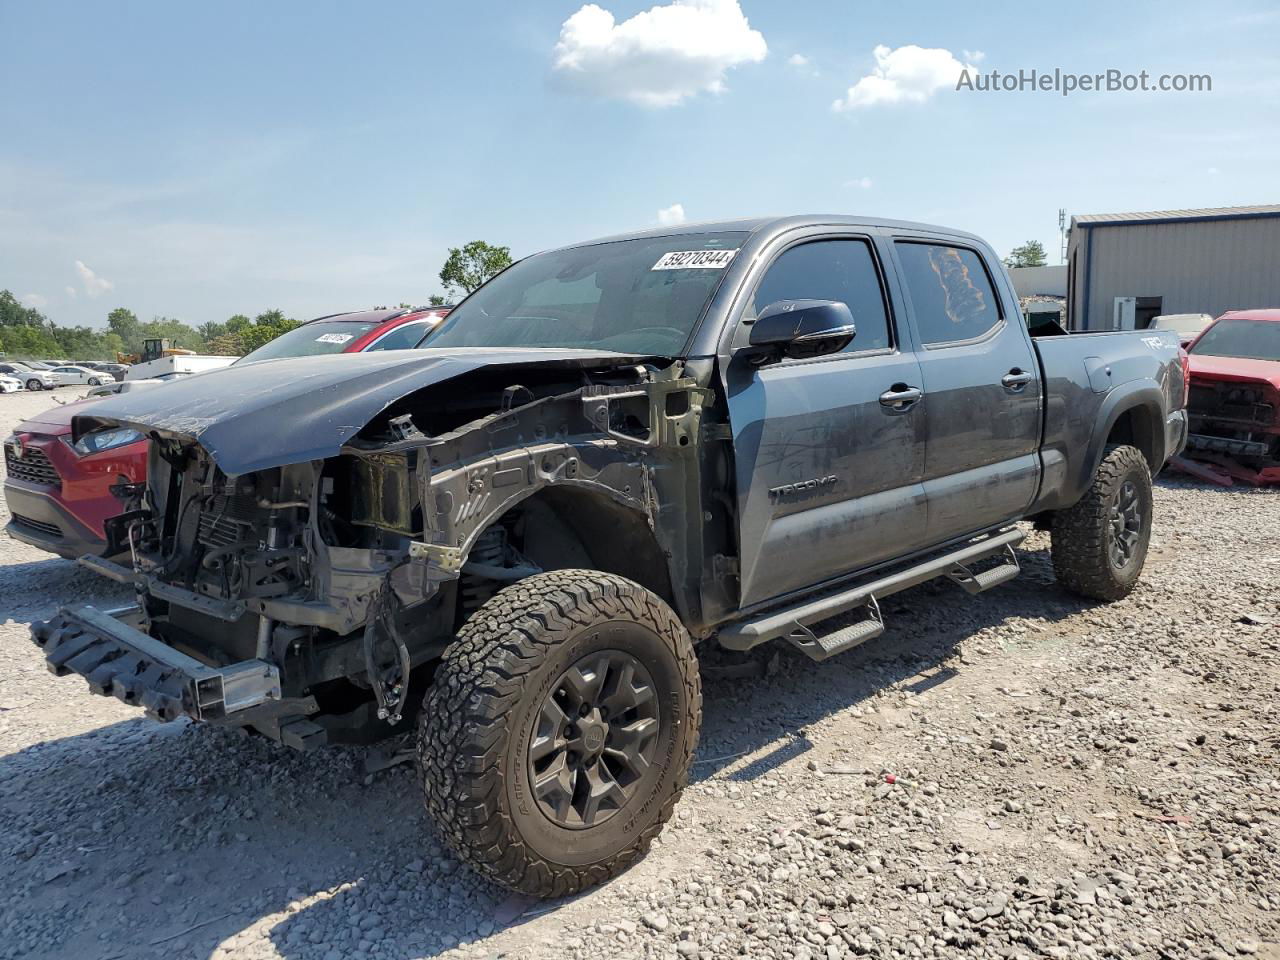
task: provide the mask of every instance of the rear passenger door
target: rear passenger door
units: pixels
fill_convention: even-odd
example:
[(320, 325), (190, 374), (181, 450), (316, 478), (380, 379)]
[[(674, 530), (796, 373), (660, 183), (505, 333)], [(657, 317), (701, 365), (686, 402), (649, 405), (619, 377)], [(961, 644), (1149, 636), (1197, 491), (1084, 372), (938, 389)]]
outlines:
[(919, 359), (923, 381), (926, 442), (924, 485), (928, 503), (928, 540), (934, 545), (1020, 516), (1033, 499), (1038, 485), (1042, 392), (1036, 356), (1014, 300), (1004, 297), (979, 247), (945, 239), (897, 237), (893, 243), (899, 273), (920, 347)]
[(927, 535), (923, 486), (924, 434), (919, 409), (920, 370), (910, 346), (900, 338), (886, 297), (887, 277), (871, 237), (823, 235), (794, 241), (771, 253), (742, 310), (738, 330), (746, 331), (760, 310), (781, 300), (826, 299), (848, 304), (858, 333), (843, 352), (807, 359), (786, 359), (760, 367), (735, 359), (728, 367), (729, 413), (733, 432), (739, 514), (740, 596), (744, 606), (775, 598), (896, 556), (923, 545)]

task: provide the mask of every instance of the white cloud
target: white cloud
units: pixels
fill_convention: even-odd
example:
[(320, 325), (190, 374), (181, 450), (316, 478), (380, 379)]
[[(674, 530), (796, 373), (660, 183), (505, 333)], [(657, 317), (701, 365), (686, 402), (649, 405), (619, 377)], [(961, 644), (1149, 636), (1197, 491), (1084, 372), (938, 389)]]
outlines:
[(810, 59), (802, 54), (797, 53), (792, 55), (788, 59), (788, 64), (794, 67), (801, 68), (808, 66), (810, 63)]
[(114, 289), (114, 285), (110, 280), (99, 276), (82, 261), (76, 259), (75, 266), (80, 276), (85, 293), (92, 299), (104, 293)]
[(657, 218), (660, 225), (665, 226), (677, 225), (685, 222), (686, 216), (683, 206), (679, 202), (657, 211)]
[(77, 297), (77, 290), (72, 285), (68, 285), (64, 287), (65, 292), (70, 299), (75, 300)]
[(843, 185), (847, 188), (869, 189), (873, 186), (873, 182), (871, 178), (865, 176), (860, 178), (856, 178), (845, 181)]
[(835, 111), (846, 111), (874, 105), (926, 101), (939, 89), (955, 87), (962, 70), (976, 68), (959, 60), (949, 50), (908, 45), (893, 49), (880, 44), (873, 51), (876, 62), (875, 70), (849, 88), (844, 98), (836, 100), (832, 106)]
[(570, 89), (597, 96), (627, 100), (651, 108), (671, 107), (703, 91), (718, 93), (725, 91), (725, 73), (734, 66), (762, 61), (768, 53), (763, 34), (751, 28), (737, 0), (674, 0), (670, 4), (654, 6), (618, 24), (611, 12), (593, 3), (586, 4), (564, 22), (555, 49), (554, 75)]
[(967, 62), (971, 64), (977, 64), (984, 60), (986, 55), (983, 51), (976, 51), (962, 50), (962, 55)]
[(27, 293), (21, 297), (22, 302), (26, 303), (30, 307), (37, 309), (43, 309), (48, 305), (48, 301), (46, 297), (38, 293)]

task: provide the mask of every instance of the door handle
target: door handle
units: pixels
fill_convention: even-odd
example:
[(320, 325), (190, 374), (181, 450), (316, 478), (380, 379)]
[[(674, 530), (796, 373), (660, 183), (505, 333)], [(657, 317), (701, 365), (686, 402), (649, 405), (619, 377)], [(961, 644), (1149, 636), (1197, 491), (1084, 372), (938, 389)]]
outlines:
[(1029, 383), (1033, 380), (1033, 376), (1030, 372), (1025, 372), (1015, 367), (1007, 374), (1001, 378), (1001, 382), (1005, 389), (1010, 392), (1019, 392)]
[(894, 384), (888, 391), (880, 394), (879, 401), (882, 406), (899, 411), (907, 409), (921, 399), (924, 391), (916, 387), (911, 387), (904, 383)]

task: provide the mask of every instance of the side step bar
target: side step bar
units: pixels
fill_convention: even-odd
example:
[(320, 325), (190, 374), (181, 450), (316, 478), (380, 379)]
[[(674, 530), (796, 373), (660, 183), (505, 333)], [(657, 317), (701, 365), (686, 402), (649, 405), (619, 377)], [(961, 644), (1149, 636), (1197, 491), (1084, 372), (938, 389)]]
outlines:
[[(719, 643), (727, 649), (744, 651), (774, 639), (785, 638), (802, 652), (816, 660), (824, 660), (882, 634), (884, 627), (877, 600), (941, 576), (947, 576), (971, 593), (977, 593), (1012, 579), (1020, 571), (1013, 547), (1024, 539), (1024, 532), (1015, 529), (1000, 533), (866, 583), (726, 626), (718, 634)], [(863, 607), (863, 618), (820, 637), (810, 629), (812, 625), (849, 612)], [(1004, 554), (1004, 562), (975, 574), (971, 566), (999, 554)]]

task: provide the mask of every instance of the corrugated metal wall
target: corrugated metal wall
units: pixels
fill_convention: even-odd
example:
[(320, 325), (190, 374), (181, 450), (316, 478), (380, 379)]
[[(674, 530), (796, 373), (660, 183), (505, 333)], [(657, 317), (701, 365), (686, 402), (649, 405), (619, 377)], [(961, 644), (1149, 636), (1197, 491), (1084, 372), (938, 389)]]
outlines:
[[(1227, 310), (1257, 307), (1280, 307), (1280, 216), (1157, 224), (1078, 227), (1081, 242), (1071, 244), (1078, 256), (1072, 293), (1084, 294), (1085, 264), (1089, 261), (1088, 329), (1108, 329), (1111, 324), (1115, 296), (1161, 297), (1163, 313), (1206, 313), (1216, 316)], [(1082, 322), (1079, 310), (1073, 310), (1075, 325)]]

